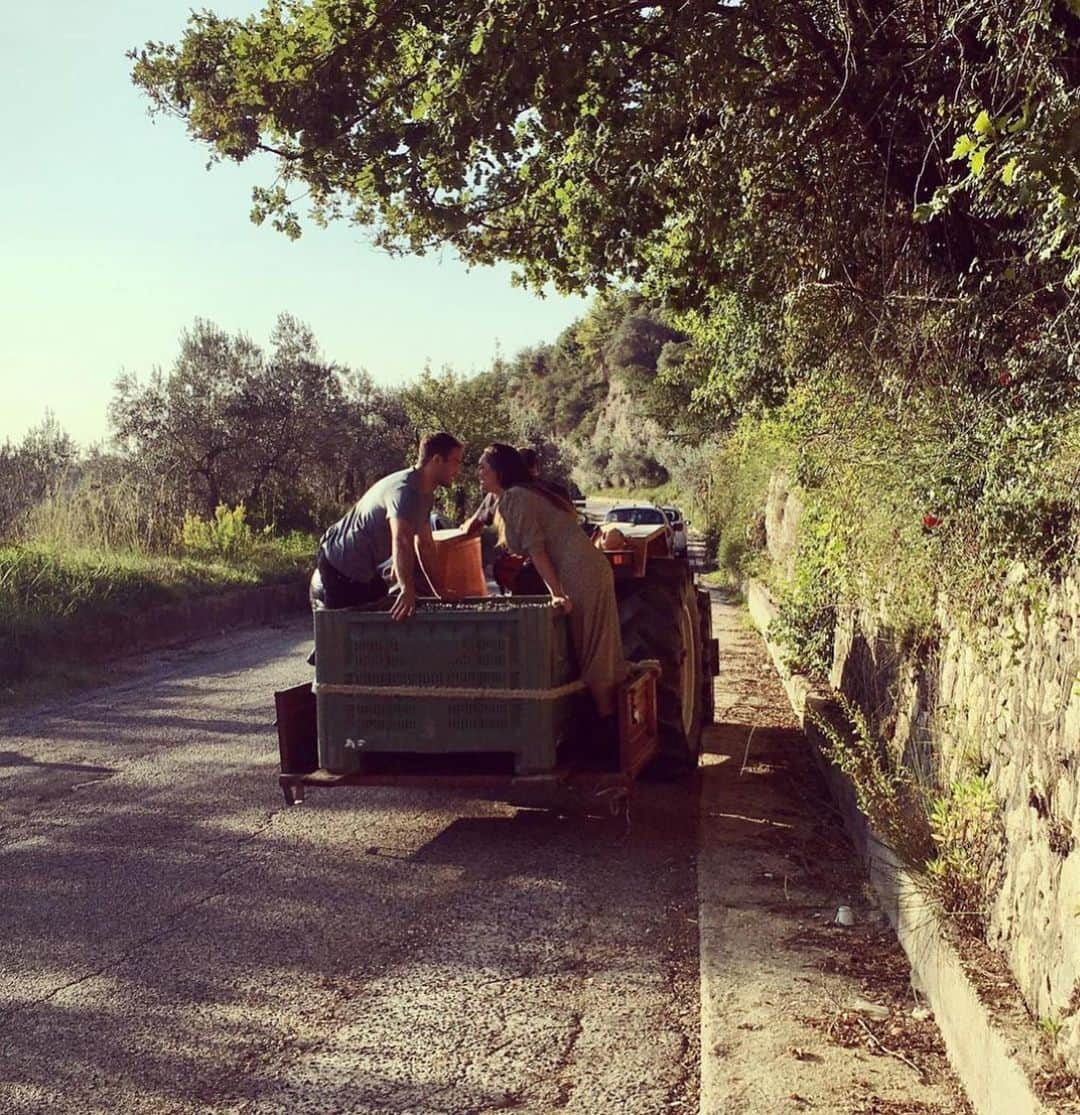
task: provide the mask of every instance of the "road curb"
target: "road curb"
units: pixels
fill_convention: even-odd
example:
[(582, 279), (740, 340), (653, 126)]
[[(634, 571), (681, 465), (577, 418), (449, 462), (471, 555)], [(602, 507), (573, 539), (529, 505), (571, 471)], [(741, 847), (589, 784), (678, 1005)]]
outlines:
[(1037, 1098), (1021, 1060), (1033, 1061), (1037, 1056), (1037, 1035), (1006, 1034), (993, 1021), (964, 970), (955, 948), (947, 939), (935, 912), (928, 906), (912, 876), (875, 837), (857, 804), (851, 781), (823, 757), (822, 745), (825, 739), (812, 714), (827, 717), (833, 704), (804, 677), (790, 673), (778, 648), (768, 637), (768, 628), (777, 611), (766, 586), (751, 580), (746, 585), (747, 608), (765, 643), (793, 709), (806, 734), (849, 835), (867, 867), (868, 874), (911, 965), (917, 986), (932, 1008), (951, 1063), (978, 1115), (1051, 1115), (1052, 1111)]

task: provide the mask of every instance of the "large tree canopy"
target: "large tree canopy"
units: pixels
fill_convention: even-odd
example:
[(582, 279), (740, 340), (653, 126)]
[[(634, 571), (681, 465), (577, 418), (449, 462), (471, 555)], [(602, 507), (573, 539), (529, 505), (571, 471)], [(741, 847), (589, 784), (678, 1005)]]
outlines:
[(272, 0), (260, 15), (243, 21), (196, 13), (179, 45), (151, 44), (133, 54), (135, 78), (160, 109), (180, 114), (217, 156), (239, 160), (267, 151), (278, 163), (272, 184), (257, 191), (254, 215), (298, 235), (301, 198), (318, 221), (342, 217), (371, 228), (380, 244), (414, 251), (449, 240), (471, 261), (512, 260), (529, 279), (578, 288), (662, 274), (689, 299), (716, 283), (752, 283), (785, 293), (806, 282), (859, 282), (903, 241), (917, 241), (908, 265), (957, 271), (998, 254), (1002, 234), (1023, 222), (1030, 233), (1013, 251), (1077, 262), (1080, 36), (1077, 1), (843, 0), (620, 2), (481, 0)]

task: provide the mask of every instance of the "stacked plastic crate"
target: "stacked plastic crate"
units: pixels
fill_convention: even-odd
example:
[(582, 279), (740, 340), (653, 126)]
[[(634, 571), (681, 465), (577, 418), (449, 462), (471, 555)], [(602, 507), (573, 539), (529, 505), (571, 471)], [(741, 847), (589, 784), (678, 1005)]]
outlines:
[(371, 756), (510, 753), (515, 774), (547, 771), (556, 766), (558, 747), (574, 728), (581, 699), (566, 617), (552, 609), (549, 597), (477, 600), (424, 604), (410, 620), (395, 623), (385, 610), (315, 610), (316, 666), (320, 767), (336, 773), (359, 773)]

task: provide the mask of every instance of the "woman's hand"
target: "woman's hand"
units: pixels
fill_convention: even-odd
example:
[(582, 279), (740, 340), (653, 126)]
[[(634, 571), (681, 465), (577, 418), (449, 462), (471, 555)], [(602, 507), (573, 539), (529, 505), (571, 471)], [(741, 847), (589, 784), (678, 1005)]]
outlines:
[(569, 597), (562, 595), (552, 595), (552, 606), (567, 615), (571, 614), (573, 610), (573, 604)]

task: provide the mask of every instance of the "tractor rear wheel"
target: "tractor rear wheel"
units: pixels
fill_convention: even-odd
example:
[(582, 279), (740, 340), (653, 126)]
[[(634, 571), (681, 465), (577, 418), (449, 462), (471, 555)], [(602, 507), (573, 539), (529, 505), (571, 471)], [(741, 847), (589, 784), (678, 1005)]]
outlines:
[(661, 559), (649, 561), (646, 577), (617, 582), (616, 588), (624, 653), (628, 660), (658, 659), (662, 670), (657, 682), (657, 708), (659, 728), (659, 750), (649, 772), (660, 778), (679, 778), (695, 770), (700, 753), (704, 708), (704, 658), (698, 599), (689, 568), (682, 562)]

